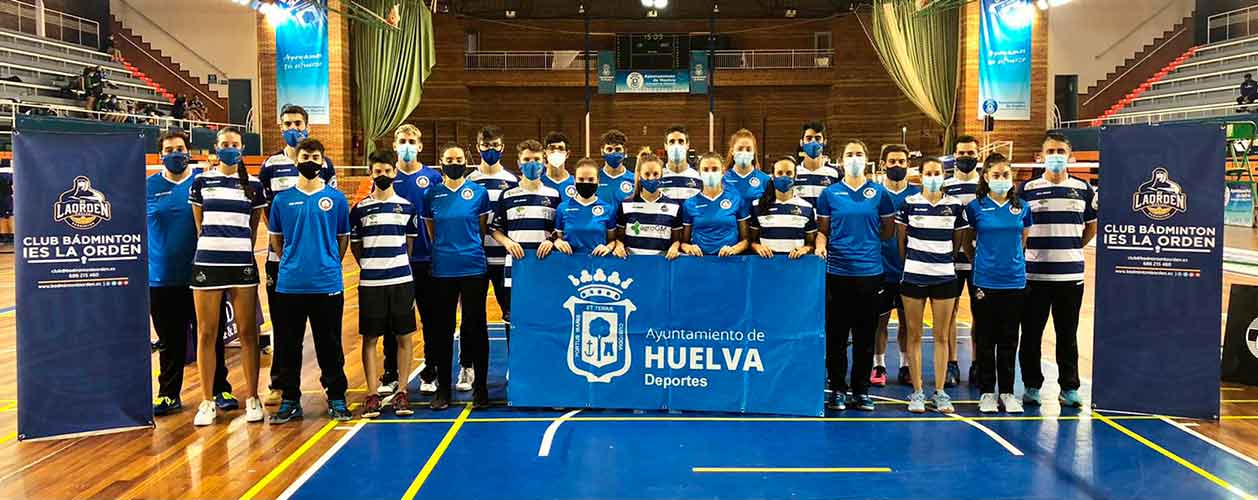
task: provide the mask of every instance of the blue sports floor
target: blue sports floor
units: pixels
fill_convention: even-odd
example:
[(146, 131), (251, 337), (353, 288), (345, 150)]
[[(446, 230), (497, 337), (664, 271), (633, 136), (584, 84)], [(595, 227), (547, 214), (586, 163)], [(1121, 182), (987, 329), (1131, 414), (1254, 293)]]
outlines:
[[(758, 498), (836, 499), (841, 498), (1044, 498), (1206, 499), (1243, 497), (1258, 492), (1258, 462), (1233, 456), (1159, 417), (1091, 413), (1085, 410), (1062, 409), (1054, 402), (1019, 415), (978, 416), (977, 391), (965, 383), (949, 391), (957, 403), (958, 415), (908, 414), (903, 403), (911, 389), (894, 383), (897, 354), (893, 335), (889, 349), (890, 385), (873, 391), (883, 397), (876, 412), (830, 412), (825, 418), (805, 418), (657, 412), (524, 410), (502, 407), (474, 412), (460, 403), (443, 412), (430, 412), (421, 401), (413, 417), (399, 420), (390, 414), (373, 421), (358, 421), (287, 489), (280, 498), (432, 498), (436, 499), (623, 498), (645, 499)], [(492, 330), (491, 395), (494, 400), (505, 400), (505, 345), (500, 327)], [(931, 377), (930, 342), (924, 344), (925, 375)], [(961, 349), (963, 374), (969, 363), (969, 346)], [(1046, 396), (1056, 396), (1056, 386), (1045, 386)], [(1048, 380), (1055, 380), (1054, 367), (1046, 366)]]

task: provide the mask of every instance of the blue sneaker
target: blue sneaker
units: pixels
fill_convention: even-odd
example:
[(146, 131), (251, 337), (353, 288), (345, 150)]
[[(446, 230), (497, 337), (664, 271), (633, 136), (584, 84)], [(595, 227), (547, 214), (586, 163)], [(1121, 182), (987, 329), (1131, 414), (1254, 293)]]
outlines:
[(1059, 399), (1062, 405), (1071, 407), (1080, 408), (1083, 406), (1082, 400), (1077, 390), (1068, 390), (1063, 392), (1059, 395)]
[(352, 419), (352, 416), (347, 407), (346, 401), (342, 399), (336, 400), (328, 400), (328, 413), (330, 418), (340, 421), (347, 421)]
[(226, 411), (231, 411), (239, 409), (240, 407), (239, 401), (235, 398), (233, 394), (229, 392), (223, 392), (215, 396), (215, 404), (219, 410)]
[(161, 416), (170, 414), (179, 411), (182, 407), (180, 399), (160, 396), (153, 399), (153, 412), (155, 416)]
[(1028, 405), (1039, 406), (1041, 405), (1041, 401), (1040, 390), (1037, 388), (1027, 388), (1022, 398), (1024, 403)]
[(846, 410), (846, 403), (847, 397), (844, 391), (835, 391), (831, 399), (829, 406), (831, 408), (840, 411)]
[(861, 395), (854, 395), (849, 399), (853, 402), (857, 409), (864, 411), (875, 411), (875, 404), (873, 398), (865, 394)]
[(303, 418), (303, 411), (299, 401), (291, 400), (282, 400), (279, 409), (274, 413), (269, 416), (268, 423), (272, 425), (287, 423), (291, 420)]

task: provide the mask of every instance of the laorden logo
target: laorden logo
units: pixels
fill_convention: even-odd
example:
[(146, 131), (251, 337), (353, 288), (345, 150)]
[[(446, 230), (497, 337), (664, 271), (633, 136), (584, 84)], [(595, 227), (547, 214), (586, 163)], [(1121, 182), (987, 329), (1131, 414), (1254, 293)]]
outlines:
[(627, 318), (636, 308), (632, 302), (622, 297), (634, 280), (622, 279), (617, 271), (608, 276), (600, 268), (592, 275), (586, 270), (581, 271), (579, 278), (569, 275), (569, 280), (577, 288), (578, 296), (570, 297), (562, 306), (572, 314), (572, 328), (567, 353), (567, 364), (572, 373), (585, 377), (588, 382), (609, 382), (628, 371), (631, 365), (631, 354), (628, 335)]
[(1141, 184), (1132, 197), (1132, 210), (1143, 213), (1152, 220), (1165, 220), (1176, 214), (1187, 211), (1187, 194), (1183, 193), (1182, 189), (1179, 184), (1169, 179), (1168, 171), (1162, 167), (1153, 168), (1150, 180)]
[(91, 187), (91, 180), (85, 176), (79, 176), (74, 179), (72, 188), (60, 194), (58, 200), (54, 205), (54, 221), (63, 222), (76, 229), (83, 230), (91, 229), (103, 221), (111, 220), (111, 205), (106, 199), (103, 193)]

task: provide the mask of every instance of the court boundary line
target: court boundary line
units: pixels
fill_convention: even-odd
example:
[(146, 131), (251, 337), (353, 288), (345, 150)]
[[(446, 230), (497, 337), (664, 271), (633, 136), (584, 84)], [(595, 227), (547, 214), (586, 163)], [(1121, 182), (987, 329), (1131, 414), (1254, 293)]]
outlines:
[(327, 450), (309, 467), (304, 470), (277, 498), (277, 500), (286, 500), (290, 498), (325, 464), (359, 432), (366, 425), (360, 422), (347, 431)]
[(1098, 412), (1094, 412), (1092, 416), (1123, 434), (1169, 459), (1235, 495), (1248, 499), (1256, 498), (1226, 481), (1159, 445), (1130, 429), (1118, 423)]
[[(875, 423), (920, 422), (924, 423), (943, 422), (959, 422), (954, 418), (946, 416), (862, 417), (712, 417), (656, 416), (634, 417), (626, 416), (612, 417), (577, 416), (568, 419), (567, 422), (674, 422), (685, 421), (708, 422), (757, 423), (824, 423), (828, 422)], [(1086, 415), (1031, 416), (1027, 415), (983, 416), (965, 417), (975, 421), (1086, 421), (1093, 417)], [(479, 417), (465, 419), (465, 423), (528, 423), (553, 422), (555, 417)], [(414, 419), (360, 420), (358, 422), (374, 425), (383, 425), (445, 423), (452, 423), (458, 419), (438, 418), (429, 419)], [(1157, 420), (1168, 417), (1156, 415), (1122, 415), (1109, 417), (1115, 420)], [(1258, 420), (1258, 415), (1221, 416), (1221, 420)]]
[(1242, 453), (1220, 442), (1202, 434), (1190, 428), (1186, 425), (1163, 416), (1161, 420), (1178, 429), (1209, 444), (1214, 447), (1223, 451), (1258, 468), (1258, 460)]
[(241, 496), (238, 500), (250, 500), (257, 496), (260, 492), (302, 456), (328, 433), (341, 423), (341, 421), (335, 420), (329, 420), (322, 428), (309, 438), (297, 449), (291, 453)]
[(538, 457), (548, 457), (550, 452), (554, 436), (560, 426), (567, 420), (579, 413), (583, 409), (577, 409), (568, 412), (554, 420), (547, 428), (543, 435), (538, 452)]
[(472, 406), (469, 402), (464, 408), (440, 442), (416, 477), (403, 495), (402, 500), (413, 500), (420, 490), (446, 450), (457, 434), (468, 417), (472, 410)]
[(890, 467), (692, 467), (692, 473), (888, 473), (893, 472)]
[(996, 432), (988, 427), (968, 417), (949, 412), (946, 416), (960, 420), (973, 427), (981, 431), (1011, 454), (1020, 457), (1025, 455), (1022, 451)]

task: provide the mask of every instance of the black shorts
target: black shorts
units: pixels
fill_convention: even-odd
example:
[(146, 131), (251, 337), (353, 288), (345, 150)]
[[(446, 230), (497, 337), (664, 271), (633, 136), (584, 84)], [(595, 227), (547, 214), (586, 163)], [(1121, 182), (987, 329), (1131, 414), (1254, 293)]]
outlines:
[(956, 289), (954, 296), (952, 297), (960, 297), (961, 293), (968, 287), (968, 293), (973, 294), (974, 290), (974, 286), (972, 282), (972, 270), (956, 270), (957, 279), (953, 282)]
[(193, 264), (192, 279), (190, 286), (193, 290), (209, 290), (256, 286), (260, 283), (256, 264), (240, 265), (212, 266)]
[(907, 283), (901, 283), (900, 293), (905, 297), (917, 299), (924, 299), (928, 298), (941, 300), (959, 297), (960, 292), (960, 288), (957, 284), (957, 279), (942, 283), (931, 285), (918, 285)]
[(902, 307), (902, 303), (900, 297), (900, 284), (895, 282), (883, 282), (882, 289), (878, 299), (878, 311), (880, 315), (885, 314)]
[(414, 307), (414, 287), (412, 282), (393, 285), (379, 286), (359, 286), (359, 334), (367, 337), (388, 336), (403, 336), (416, 332), (416, 323)]

